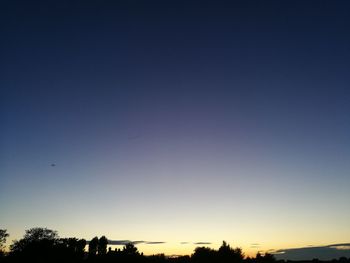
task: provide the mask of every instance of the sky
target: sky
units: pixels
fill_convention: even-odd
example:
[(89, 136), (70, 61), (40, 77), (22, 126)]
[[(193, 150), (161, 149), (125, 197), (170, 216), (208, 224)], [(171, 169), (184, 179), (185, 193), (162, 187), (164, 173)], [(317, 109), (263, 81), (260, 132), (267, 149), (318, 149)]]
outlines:
[(0, 147), (0, 227), (8, 230), (11, 240), (21, 238), (25, 230), (37, 226), (57, 230), (61, 237), (73, 236), (88, 239), (104, 235), (111, 240), (147, 241), (137, 245), (143, 253), (191, 254), (196, 246), (203, 245), (217, 248), (224, 239), (233, 247), (240, 246), (248, 256), (271, 249), (278, 251), (312, 246), (329, 248), (331, 244), (350, 243), (350, 190), (350, 103), (350, 32), (349, 2), (345, 1), (33, 1), (5, 1), (0, 4), (1, 52)]

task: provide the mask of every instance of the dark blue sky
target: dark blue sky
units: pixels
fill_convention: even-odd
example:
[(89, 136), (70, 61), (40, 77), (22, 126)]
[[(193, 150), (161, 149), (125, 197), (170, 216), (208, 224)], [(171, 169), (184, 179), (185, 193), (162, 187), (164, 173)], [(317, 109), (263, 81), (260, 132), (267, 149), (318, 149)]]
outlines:
[[(349, 196), (347, 187), (349, 183), (350, 84), (350, 4), (346, 1), (161, 1), (65, 1), (35, 2), (1, 1), (1, 129), (0, 172), (1, 222), (16, 235), (20, 235), (25, 227), (38, 224), (49, 225), (68, 235), (88, 237), (97, 234), (102, 224), (116, 232), (111, 238), (145, 240), (160, 230), (159, 239), (177, 240), (172, 230), (185, 231), (191, 239), (207, 239), (211, 242), (234, 238), (244, 247), (251, 242), (265, 243), (265, 248), (281, 248), (285, 246), (323, 245), (346, 242), (345, 219), (350, 219), (350, 213), (343, 211)], [(88, 210), (90, 206), (107, 218), (114, 218), (115, 214), (108, 209), (115, 205), (124, 216), (114, 221), (102, 222), (96, 218), (96, 225), (93, 229), (80, 225), (80, 218), (91, 216)], [(325, 219), (304, 237), (306, 244), (298, 242), (298, 230), (315, 226), (312, 217), (322, 215)], [(217, 210), (218, 216), (210, 220), (221, 225), (222, 229), (209, 231), (208, 236), (201, 236), (201, 227), (210, 230), (209, 219), (196, 223)], [(165, 222), (172, 211), (189, 212), (190, 222)], [(163, 211), (154, 223), (147, 213), (150, 203)], [(253, 223), (246, 219), (259, 215), (264, 205), (271, 215)], [(247, 214), (237, 219), (234, 210), (228, 208), (235, 204)], [(129, 221), (143, 225), (134, 237)], [(265, 238), (262, 224), (272, 233)], [(26, 211), (33, 211), (26, 221), (18, 219), (26, 217)], [(65, 213), (72, 217), (69, 223), (62, 217)], [(334, 208), (324, 211), (322, 207), (334, 204)], [(287, 223), (275, 226), (274, 219)], [(243, 229), (251, 229), (256, 233), (244, 233)], [(81, 199), (86, 203), (77, 211)], [(225, 221), (218, 215), (235, 220)], [(42, 217), (38, 216), (39, 210), (45, 211)], [(324, 234), (325, 227), (332, 230)], [(290, 215), (298, 215), (294, 221)], [(106, 200), (105, 206), (98, 205)]]

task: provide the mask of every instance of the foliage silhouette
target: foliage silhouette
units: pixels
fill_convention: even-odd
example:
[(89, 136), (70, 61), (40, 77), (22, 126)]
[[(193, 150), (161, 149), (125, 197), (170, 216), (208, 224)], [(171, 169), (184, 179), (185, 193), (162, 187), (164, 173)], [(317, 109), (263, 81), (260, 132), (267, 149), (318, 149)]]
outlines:
[(246, 259), (247, 263), (272, 263), (276, 262), (274, 255), (267, 253), (266, 252), (263, 256), (260, 252), (258, 252), (255, 258), (248, 258)]
[(6, 242), (6, 240), (9, 235), (10, 234), (8, 234), (6, 229), (0, 229), (0, 257), (3, 257), (4, 253), (4, 245)]
[(103, 236), (99, 239), (98, 244), (98, 254), (101, 255), (106, 255), (107, 251), (107, 247), (108, 241), (106, 237), (104, 236)]
[[(122, 249), (111, 250), (110, 246), (107, 254), (108, 238), (104, 236), (99, 238), (95, 237), (88, 242), (89, 248), (88, 252), (84, 251), (88, 241), (83, 239), (71, 238), (59, 238), (56, 231), (45, 228), (31, 228), (25, 232), (24, 237), (16, 242), (16, 239), (10, 247), (10, 253), (0, 258), (1, 263), (14, 263), (31, 262), (44, 263), (48, 262), (59, 263), (63, 262), (68, 263), (151, 263), (276, 263), (275, 257), (271, 254), (263, 254), (257, 253), (255, 258), (245, 258), (241, 248), (232, 248), (225, 240), (217, 250), (207, 247), (196, 247), (192, 256), (167, 257), (163, 254), (149, 256), (145, 256), (139, 252), (134, 243), (126, 243)], [(6, 230), (0, 230), (0, 243), (2, 247), (9, 235)], [(350, 259), (344, 258), (332, 261), (329, 263), (350, 263)], [(320, 262), (317, 260), (301, 262), (299, 263), (307, 263)], [(278, 261), (281, 263), (285, 261)]]
[(215, 250), (207, 247), (198, 247), (196, 248), (194, 253), (191, 258), (194, 262), (216, 262), (225, 263), (229, 262), (236, 263), (242, 262), (244, 258), (244, 256), (241, 249), (239, 248), (232, 249), (229, 244), (227, 244), (224, 240), (219, 250)]
[(54, 255), (56, 255), (58, 251), (56, 246), (59, 239), (57, 232), (46, 228), (32, 228), (26, 231), (24, 237), (17, 241), (16, 239), (10, 247), (10, 252), (13, 257), (17, 259), (28, 259), (32, 261), (43, 262), (50, 259)]
[(210, 248), (206, 247), (197, 247), (191, 257), (194, 262), (214, 262), (214, 261), (216, 257), (216, 251)]
[(122, 252), (126, 255), (129, 256), (138, 256), (139, 254), (137, 247), (132, 243), (129, 243), (125, 245)]
[(96, 256), (98, 250), (99, 240), (97, 236), (93, 238), (89, 243), (89, 257), (93, 257)]
[(6, 229), (0, 229), (0, 248), (3, 248), (4, 245), (8, 236), (10, 235), (8, 234)]
[(18, 241), (14, 241), (14, 242), (10, 247), (11, 252), (16, 253), (24, 252), (30, 249), (32, 250), (35, 249), (39, 250), (48, 247), (49, 245), (53, 245), (58, 238), (57, 232), (46, 228), (32, 228), (28, 230), (26, 230), (24, 237)]
[(86, 240), (82, 239), (72, 238), (60, 238), (58, 242), (58, 246), (60, 254), (60, 257), (62, 257), (66, 259), (72, 259), (76, 261), (82, 260), (84, 258), (85, 252)]
[(244, 257), (244, 254), (243, 254), (241, 249), (239, 248), (232, 249), (229, 244), (227, 244), (224, 240), (223, 242), (220, 248), (219, 248), (217, 257), (218, 261), (223, 263), (230, 262), (234, 262), (238, 263), (243, 261)]

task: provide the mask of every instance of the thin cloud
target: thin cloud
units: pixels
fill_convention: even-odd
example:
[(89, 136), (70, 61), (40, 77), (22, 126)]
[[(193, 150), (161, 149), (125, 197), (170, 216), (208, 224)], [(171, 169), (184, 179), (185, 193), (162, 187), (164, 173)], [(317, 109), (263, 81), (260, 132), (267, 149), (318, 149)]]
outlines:
[(161, 241), (150, 241), (138, 240), (134, 241), (130, 240), (108, 240), (108, 244), (111, 245), (125, 245), (130, 243), (135, 245), (142, 244), (146, 244), (150, 245), (155, 244), (163, 244), (167, 242)]
[(199, 245), (208, 245), (213, 243), (210, 242), (195, 242), (192, 244)]
[(335, 248), (339, 250), (346, 250), (350, 249), (350, 243), (339, 243), (341, 244), (336, 244), (330, 245), (327, 247), (334, 248)]
[(259, 248), (262, 246), (258, 243), (252, 243), (250, 247), (251, 248)]
[(130, 243), (134, 244), (134, 245), (147, 243), (147, 241), (133, 241)]
[(127, 240), (108, 240), (108, 244), (111, 245), (125, 245), (129, 243), (133, 243), (133, 241)]

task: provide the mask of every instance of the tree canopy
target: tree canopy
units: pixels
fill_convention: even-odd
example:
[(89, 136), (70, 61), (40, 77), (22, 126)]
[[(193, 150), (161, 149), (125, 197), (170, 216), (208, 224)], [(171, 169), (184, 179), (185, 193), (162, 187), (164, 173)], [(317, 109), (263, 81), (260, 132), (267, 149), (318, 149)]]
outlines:
[(8, 234), (6, 229), (0, 229), (0, 254), (2, 254), (4, 249), (4, 246), (6, 242), (6, 240), (9, 235), (10, 234)]

